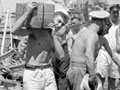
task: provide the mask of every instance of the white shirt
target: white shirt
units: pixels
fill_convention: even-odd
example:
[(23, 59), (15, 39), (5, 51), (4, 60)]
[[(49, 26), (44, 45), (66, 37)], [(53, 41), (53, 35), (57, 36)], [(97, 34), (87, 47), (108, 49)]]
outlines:
[(109, 30), (108, 34), (105, 35), (105, 36), (108, 41), (109, 45), (112, 50), (116, 49), (116, 32), (119, 28), (119, 25), (112, 24), (111, 28)]

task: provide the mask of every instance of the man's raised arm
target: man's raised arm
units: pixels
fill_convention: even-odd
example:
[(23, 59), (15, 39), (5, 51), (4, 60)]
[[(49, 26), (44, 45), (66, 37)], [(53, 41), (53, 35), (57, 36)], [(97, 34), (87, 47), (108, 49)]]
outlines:
[(108, 53), (111, 57), (114, 62), (120, 67), (120, 59), (115, 55), (117, 54), (114, 54), (118, 52), (113, 52), (113, 49), (112, 51), (107, 40), (104, 36), (102, 39), (104, 48), (105, 48)]
[(116, 50), (119, 54), (120, 53), (120, 25), (116, 32)]
[(30, 34), (30, 30), (29, 30), (24, 27), (23, 29), (22, 27), (25, 22), (32, 13), (35, 7), (36, 7), (35, 4), (32, 3), (27, 5), (27, 9), (25, 13), (24, 12), (23, 16), (20, 16), (22, 17), (18, 19), (13, 27), (12, 32), (14, 35), (23, 36)]

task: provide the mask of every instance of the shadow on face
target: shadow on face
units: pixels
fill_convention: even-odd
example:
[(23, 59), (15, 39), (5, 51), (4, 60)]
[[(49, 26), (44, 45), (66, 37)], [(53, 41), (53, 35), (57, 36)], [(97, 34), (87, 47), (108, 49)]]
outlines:
[(112, 21), (117, 21), (119, 17), (119, 8), (115, 7), (113, 7), (110, 12), (110, 16)]
[(54, 17), (54, 24), (55, 24), (57, 29), (60, 29), (63, 25), (64, 27), (64, 22), (63, 18), (59, 15), (58, 15)]

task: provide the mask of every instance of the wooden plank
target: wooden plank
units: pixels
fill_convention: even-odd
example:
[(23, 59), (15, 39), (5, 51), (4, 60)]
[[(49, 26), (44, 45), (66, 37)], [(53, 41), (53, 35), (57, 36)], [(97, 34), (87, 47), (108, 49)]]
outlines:
[(4, 32), (3, 35), (1, 48), (1, 54), (3, 54), (5, 42), (6, 33), (7, 29), (8, 22), (10, 11), (7, 11), (6, 19)]
[(2, 55), (0, 55), (0, 61), (5, 59), (9, 57), (14, 54), (14, 49), (11, 50), (7, 52)]
[(22, 62), (22, 63), (15, 65), (8, 66), (8, 68), (13, 69), (24, 68), (25, 62)]
[(5, 79), (1, 74), (0, 77), (1, 82), (2, 80), (2, 85), (7, 86), (9, 85), (10, 86), (14, 87), (17, 83), (14, 81), (9, 79)]

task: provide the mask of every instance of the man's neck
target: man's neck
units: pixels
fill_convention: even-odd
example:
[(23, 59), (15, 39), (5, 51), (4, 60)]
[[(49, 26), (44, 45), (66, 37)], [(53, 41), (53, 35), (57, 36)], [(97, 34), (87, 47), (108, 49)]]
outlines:
[(111, 20), (112, 24), (117, 25), (118, 24), (118, 20), (116, 21)]

